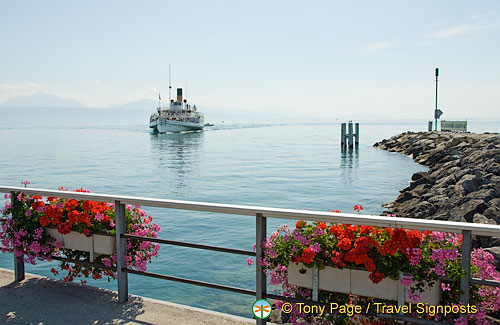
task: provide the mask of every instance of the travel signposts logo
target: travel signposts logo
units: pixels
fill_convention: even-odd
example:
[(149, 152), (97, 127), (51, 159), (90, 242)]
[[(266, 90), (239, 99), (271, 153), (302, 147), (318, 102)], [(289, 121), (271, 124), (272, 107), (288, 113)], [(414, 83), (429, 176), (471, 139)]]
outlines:
[(269, 301), (265, 299), (261, 299), (256, 301), (255, 301), (253, 305), (252, 306), (252, 312), (255, 317), (259, 319), (264, 319), (270, 316), (272, 311), (272, 307)]

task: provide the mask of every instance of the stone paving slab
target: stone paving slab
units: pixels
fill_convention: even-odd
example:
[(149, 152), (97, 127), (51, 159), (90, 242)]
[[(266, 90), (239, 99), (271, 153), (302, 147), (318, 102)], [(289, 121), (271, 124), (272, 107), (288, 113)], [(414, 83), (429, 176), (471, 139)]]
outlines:
[(14, 274), (11, 270), (0, 268), (0, 324), (139, 324), (143, 325), (152, 324), (255, 324), (255, 320), (157, 300), (143, 297), (130, 295), (127, 303), (119, 303), (117, 299), (117, 293), (114, 291), (87, 286), (74, 283), (67, 283), (32, 274), (26, 274), (26, 279), (19, 283), (14, 282)]

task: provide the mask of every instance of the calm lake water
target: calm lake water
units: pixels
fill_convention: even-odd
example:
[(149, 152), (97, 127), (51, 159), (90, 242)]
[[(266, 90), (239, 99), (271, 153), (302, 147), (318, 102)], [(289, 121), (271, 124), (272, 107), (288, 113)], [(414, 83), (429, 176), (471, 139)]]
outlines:
[[(340, 124), (268, 125), (218, 125), (199, 133), (171, 134), (152, 134), (145, 122), (137, 125), (121, 124), (82, 125), (63, 123), (48, 125), (15, 126), (3, 124), (0, 111), (0, 185), (19, 186), (22, 180), (31, 180), (30, 187), (52, 189), (62, 186), (72, 189), (83, 187), (94, 192), (147, 197), (326, 211), (336, 209), (351, 213), (354, 204), (363, 204), (366, 214), (378, 214), (383, 211), (381, 204), (394, 200), (402, 189), (408, 185), (412, 173), (427, 170), (406, 156), (373, 148), (373, 143), (405, 131), (426, 131), (427, 121), (360, 122), (360, 145), (358, 149), (345, 152), (340, 149)], [(144, 207), (162, 228), (161, 238), (250, 250), (255, 240), (255, 218), (251, 217), (161, 209)], [(158, 256), (147, 269), (159, 273), (251, 289), (255, 289), (255, 266), (247, 267), (245, 256), (220, 253), (163, 245)], [(253, 297), (178, 283), (131, 275), (129, 279), (129, 293), (249, 317)], [(499, 121), (469, 121), (469, 129), (476, 132), (499, 131)], [(26, 271), (50, 277), (51, 263), (42, 263), (35, 266), (27, 265)], [(13, 255), (0, 253), (0, 267), (13, 269)], [(89, 284), (116, 290), (116, 282), (90, 280)], [(268, 233), (273, 231), (287, 220), (268, 219)]]

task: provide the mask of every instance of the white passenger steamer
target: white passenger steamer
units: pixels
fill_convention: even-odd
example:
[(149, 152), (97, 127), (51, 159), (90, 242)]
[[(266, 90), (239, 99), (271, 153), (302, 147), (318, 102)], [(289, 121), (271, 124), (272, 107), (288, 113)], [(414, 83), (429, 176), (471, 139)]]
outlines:
[(159, 106), (156, 113), (151, 114), (149, 127), (160, 133), (189, 131), (202, 130), (204, 126), (204, 118), (203, 114), (197, 111), (196, 105), (189, 104), (185, 98), (183, 101), (182, 94), (182, 88), (177, 88), (177, 101), (171, 99), (168, 107), (163, 107)]

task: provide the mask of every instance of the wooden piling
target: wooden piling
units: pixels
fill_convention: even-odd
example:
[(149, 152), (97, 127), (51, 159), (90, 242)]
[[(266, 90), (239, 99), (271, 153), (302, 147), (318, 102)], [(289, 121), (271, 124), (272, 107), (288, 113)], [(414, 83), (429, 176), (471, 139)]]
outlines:
[(359, 144), (359, 123), (355, 123), (355, 146), (358, 146)]
[(352, 148), (353, 146), (353, 125), (352, 121), (349, 121), (348, 126), (348, 144), (349, 148)]
[(344, 147), (346, 146), (346, 123), (341, 123), (341, 146)]

